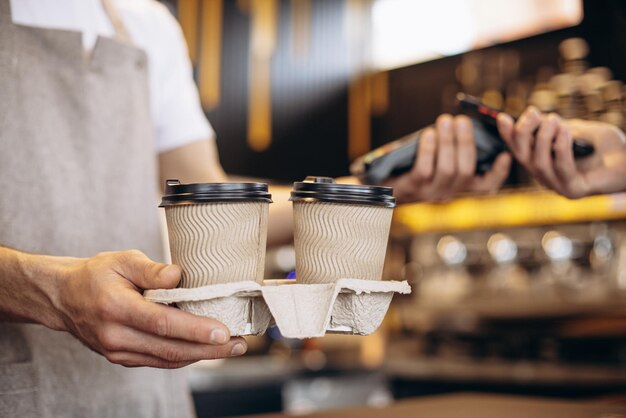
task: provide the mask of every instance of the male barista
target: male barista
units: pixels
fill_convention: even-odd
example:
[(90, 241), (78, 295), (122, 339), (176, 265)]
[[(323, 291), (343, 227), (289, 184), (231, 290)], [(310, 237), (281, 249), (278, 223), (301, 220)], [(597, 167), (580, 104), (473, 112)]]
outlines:
[[(157, 179), (178, 178), (185, 182), (218, 182), (227, 180), (217, 157), (213, 131), (201, 111), (180, 27), (164, 7), (152, 0), (0, 0), (0, 322), (0, 416), (39, 417), (187, 417), (193, 414), (188, 389), (180, 375), (170, 370), (201, 360), (242, 355), (247, 349), (244, 338), (231, 338), (227, 329), (216, 321), (144, 301), (141, 292), (145, 289), (176, 287), (182, 273), (177, 266), (163, 264), (157, 216)], [(491, 172), (482, 177), (474, 177), (474, 146), (468, 119), (443, 116), (425, 133), (413, 172), (391, 181), (400, 200), (443, 200), (460, 191), (496, 191), (508, 173), (510, 156), (502, 154)], [(269, 244), (291, 239), (291, 219), (286, 190), (273, 188)]]

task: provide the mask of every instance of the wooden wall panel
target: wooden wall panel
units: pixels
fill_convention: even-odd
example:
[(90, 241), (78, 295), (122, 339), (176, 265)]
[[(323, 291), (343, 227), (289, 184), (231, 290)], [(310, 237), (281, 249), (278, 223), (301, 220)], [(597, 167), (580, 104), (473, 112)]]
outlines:
[[(294, 23), (302, 22), (302, 10), (296, 10), (300, 15), (296, 18), (292, 15), (294, 2), (289, 0), (277, 0), (276, 42), (267, 68), (250, 55), (253, 23), (252, 0), (224, 1), (221, 89), (220, 105), (208, 112), (208, 116), (217, 133), (221, 161), (227, 172), (240, 175), (260, 177), (289, 182), (311, 175), (324, 175), (337, 176), (346, 174), (348, 169), (347, 138), (348, 83), (351, 76), (347, 54), (348, 46), (343, 29), (345, 6), (344, 0), (323, 1), (312, 0), (309, 8), (310, 26), (304, 29), (310, 36), (305, 54), (296, 53), (293, 42)], [(254, 115), (260, 119), (270, 117), (271, 139), (269, 143), (261, 141), (259, 146), (250, 147), (249, 129), (250, 80), (265, 79), (269, 76), (271, 107), (268, 113)]]

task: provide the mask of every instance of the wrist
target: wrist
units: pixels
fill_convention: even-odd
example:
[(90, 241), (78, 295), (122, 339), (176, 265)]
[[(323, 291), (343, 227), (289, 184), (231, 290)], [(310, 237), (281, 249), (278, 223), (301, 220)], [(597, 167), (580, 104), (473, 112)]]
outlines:
[(62, 290), (69, 279), (70, 267), (75, 264), (77, 259), (70, 258), (31, 254), (15, 251), (15, 265), (18, 272), (18, 279), (23, 283), (25, 288), (21, 289), (16, 298), (19, 303), (13, 311), (16, 317), (24, 321), (39, 323), (54, 330), (66, 330), (62, 306)]

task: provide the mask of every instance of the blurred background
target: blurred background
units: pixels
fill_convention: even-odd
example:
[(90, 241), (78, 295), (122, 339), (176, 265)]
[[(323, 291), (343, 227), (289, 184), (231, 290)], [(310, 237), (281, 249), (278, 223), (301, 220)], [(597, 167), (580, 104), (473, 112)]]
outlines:
[[(337, 335), (304, 341), (283, 339), (275, 328), (268, 335), (249, 339), (250, 351), (244, 358), (201, 363), (189, 369), (198, 416), (231, 416), (269, 412), (302, 413), (355, 405), (383, 406), (402, 398), (458, 392), (521, 394), (562, 399), (626, 399), (626, 195), (595, 196), (573, 202), (541, 190), (519, 169), (514, 169), (503, 192), (491, 197), (463, 197), (448, 203), (406, 205), (396, 210), (385, 268), (385, 279), (410, 281), (414, 294), (395, 298), (382, 328), (368, 338)], [(182, 24), (205, 112), (216, 131), (220, 157), (226, 171), (237, 176), (289, 183), (310, 175), (339, 176), (348, 174), (349, 162), (369, 150), (428, 125), (442, 112), (456, 113), (455, 94), (460, 91), (481, 97), (488, 104), (517, 116), (529, 104), (563, 116), (602, 120), (624, 128), (626, 63), (626, 2), (615, 0), (520, 0), (504, 2), (493, 0), (174, 0), (165, 2)], [(293, 247), (287, 246), (269, 252), (266, 278), (283, 278), (295, 267)]]

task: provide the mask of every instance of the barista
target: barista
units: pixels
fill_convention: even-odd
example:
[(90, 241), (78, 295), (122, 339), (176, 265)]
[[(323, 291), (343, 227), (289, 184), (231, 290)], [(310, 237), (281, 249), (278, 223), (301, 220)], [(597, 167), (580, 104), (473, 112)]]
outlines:
[[(0, 275), (0, 416), (81, 416), (184, 417), (193, 415), (188, 388), (182, 375), (162, 369), (179, 368), (199, 360), (239, 356), (247, 350), (245, 339), (231, 337), (222, 323), (142, 300), (143, 289), (174, 288), (182, 277), (179, 267), (156, 262), (163, 259), (156, 207), (157, 176), (197, 182), (219, 182), (228, 180), (219, 164), (213, 133), (201, 110), (180, 28), (164, 6), (154, 0), (0, 0)], [(476, 178), (471, 154), (475, 148), (467, 118), (442, 116), (426, 134), (414, 170), (392, 182), (400, 201), (445, 199), (460, 191), (496, 191), (507, 175), (511, 158), (504, 153), (490, 173)], [(291, 236), (291, 216), (285, 189), (273, 188), (276, 204), (271, 208), (269, 243), (284, 241)]]

